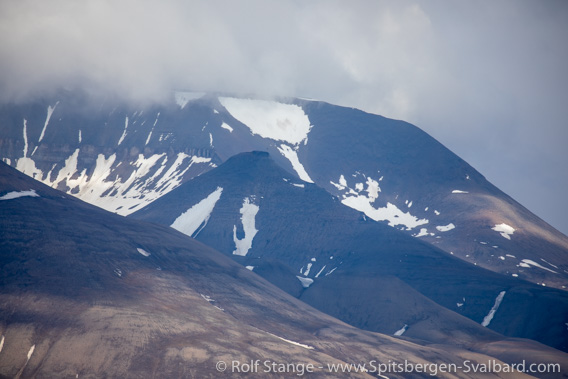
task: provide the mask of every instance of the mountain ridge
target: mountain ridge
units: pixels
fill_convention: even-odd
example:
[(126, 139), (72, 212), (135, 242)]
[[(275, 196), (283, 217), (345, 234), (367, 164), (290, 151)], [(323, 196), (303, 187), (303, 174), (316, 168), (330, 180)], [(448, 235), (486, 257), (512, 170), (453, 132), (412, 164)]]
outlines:
[[(111, 99), (94, 103), (86, 96), (75, 98), (70, 94), (40, 103), (3, 105), (0, 109), (0, 158), (31, 176), (106, 209), (125, 215), (140, 209), (182, 183), (215, 167), (239, 152), (255, 150), (269, 151), (277, 163), (293, 174), (315, 182), (346, 205), (363, 212), (369, 217), (389, 224), (467, 261), (507, 275), (516, 275), (538, 284), (564, 289), (568, 280), (568, 238), (547, 224), (488, 182), (476, 170), (423, 131), (413, 125), (360, 111), (316, 101), (296, 99), (247, 99), (229, 95), (179, 93), (167, 104), (127, 105)], [(438, 230), (453, 225), (451, 230)]]

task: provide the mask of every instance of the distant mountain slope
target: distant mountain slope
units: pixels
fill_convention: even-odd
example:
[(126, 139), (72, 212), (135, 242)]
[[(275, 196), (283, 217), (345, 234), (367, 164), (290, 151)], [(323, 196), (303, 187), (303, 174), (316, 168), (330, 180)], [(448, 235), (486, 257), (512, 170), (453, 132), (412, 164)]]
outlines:
[(538, 284), (565, 289), (568, 282), (568, 238), (541, 220), (494, 186), (468, 164), (418, 128), (407, 123), (321, 102), (295, 99), (266, 100), (177, 92), (169, 104), (129, 105), (112, 99), (96, 100), (80, 94), (62, 93), (56, 98), (20, 105), (4, 105), (0, 107), (0, 156), (7, 163), (53, 187), (58, 188), (103, 208), (126, 215), (138, 210), (189, 179), (213, 168), (237, 153), (254, 150), (269, 151), (278, 164), (307, 182), (314, 182), (338, 198), (343, 204), (363, 212), (370, 218), (380, 221), (439, 247), (459, 258), (497, 272), (526, 279)]
[[(475, 363), (486, 363), (500, 356), (512, 363), (526, 358), (530, 363), (540, 352), (549, 356), (544, 361), (541, 356), (534, 362), (567, 362), (565, 354), (528, 341), (496, 340), (478, 348), (481, 354), (447, 346), (429, 347), (405, 340), (363, 331), (350, 327), (299, 302), (217, 252), (171, 229), (112, 215), (42, 185), (0, 163), (0, 240), (2, 248), (0, 259), (0, 376), (12, 377), (217, 377), (216, 361), (248, 363), (252, 361), (322, 365), (344, 363), (403, 361), (463, 364), (466, 358)], [(319, 368), (311, 375), (315, 377), (337, 376)], [(401, 372), (387, 374), (393, 379), (408, 376)], [(281, 373), (262, 373), (263, 377), (280, 377)], [(373, 377), (362, 372), (349, 377)], [(500, 374), (487, 377), (523, 377)], [(463, 372), (448, 377), (468, 377)], [(428, 372), (416, 377), (431, 377)]]
[(512, 337), (530, 338), (560, 349), (568, 350), (568, 332), (565, 325), (568, 314), (568, 294), (560, 290), (544, 288), (513, 277), (497, 274), (462, 261), (429, 244), (383, 224), (370, 220), (363, 214), (341, 205), (338, 200), (316, 185), (298, 180), (277, 165), (266, 152), (242, 153), (229, 159), (219, 167), (183, 184), (129, 217), (169, 225), (221, 251), (311, 305), (357, 327), (389, 334), (396, 332), (437, 343), (448, 341), (471, 347), (480, 339), (493, 338), (484, 326)]

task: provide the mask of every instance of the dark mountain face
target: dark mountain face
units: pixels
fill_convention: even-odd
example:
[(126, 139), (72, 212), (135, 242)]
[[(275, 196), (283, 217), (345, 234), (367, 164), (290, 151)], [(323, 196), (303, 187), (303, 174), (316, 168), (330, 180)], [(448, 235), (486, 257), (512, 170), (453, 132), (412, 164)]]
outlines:
[[(486, 363), (502, 356), (505, 361), (559, 362), (568, 367), (565, 354), (532, 342), (489, 337), (473, 353), (455, 346), (432, 347), (413, 341), (363, 331), (346, 325), (294, 299), (216, 251), (171, 229), (110, 214), (38, 183), (0, 163), (0, 242), (2, 247), (0, 259), (0, 375), (6, 377), (217, 377), (216, 361), (245, 362), (255, 361), (311, 363), (324, 367), (334, 363), (403, 361), (463, 364), (465, 359), (475, 363)], [(325, 368), (315, 370), (314, 377), (334, 376)], [(388, 373), (389, 378), (407, 377), (405, 373)], [(262, 372), (263, 378), (282, 374)], [(362, 372), (349, 377), (370, 377)], [(509, 377), (490, 373), (487, 377)], [(432, 377), (428, 372), (415, 377)]]
[(363, 214), (343, 206), (338, 200), (316, 185), (298, 180), (277, 165), (266, 153), (254, 152), (237, 155), (215, 169), (189, 181), (129, 217), (169, 225), (221, 251), (291, 294), (319, 309), (357, 327), (388, 334), (401, 333), (407, 336), (439, 343), (449, 341), (472, 348), (478, 341), (497, 338), (491, 330), (513, 337), (530, 338), (566, 351), (568, 345), (568, 334), (564, 323), (568, 316), (568, 297), (564, 291), (538, 286), (519, 279), (494, 273), (458, 259), (431, 245), (385, 225), (369, 219)]
[(255, 150), (269, 151), (277, 164), (307, 182), (313, 182), (333, 195), (343, 204), (365, 213), (367, 217), (386, 224), (427, 242), (470, 263), (507, 275), (524, 279), (543, 286), (565, 288), (568, 278), (568, 239), (496, 188), (465, 162), (418, 128), (407, 123), (320, 102), (292, 99), (273, 101), (188, 93), (176, 93), (170, 105), (130, 105), (111, 100), (93, 100), (79, 94), (63, 93), (57, 98), (21, 105), (3, 105), (0, 109), (0, 155), (6, 163), (45, 183), (108, 210), (126, 215), (136, 211), (190, 179), (213, 168), (235, 154)]

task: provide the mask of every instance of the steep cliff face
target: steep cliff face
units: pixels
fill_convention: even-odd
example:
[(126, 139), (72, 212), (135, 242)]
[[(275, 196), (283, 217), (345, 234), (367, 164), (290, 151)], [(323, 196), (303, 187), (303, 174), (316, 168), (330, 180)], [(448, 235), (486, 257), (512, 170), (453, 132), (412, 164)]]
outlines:
[(568, 282), (568, 239), (494, 186), (468, 164), (415, 126), (357, 110), (314, 101), (295, 99), (264, 100), (207, 94), (176, 93), (169, 104), (125, 104), (107, 99), (95, 100), (76, 94), (63, 93), (57, 98), (21, 105), (3, 105), (0, 109), (0, 156), (6, 163), (47, 184), (111, 211), (126, 215), (136, 211), (185, 182), (215, 167), (237, 153), (258, 150), (269, 152), (277, 164), (304, 181), (317, 184), (336, 197), (344, 205), (364, 213), (366, 217), (383, 223), (436, 246), (465, 261), (512, 277), (525, 279), (540, 285), (565, 289)]

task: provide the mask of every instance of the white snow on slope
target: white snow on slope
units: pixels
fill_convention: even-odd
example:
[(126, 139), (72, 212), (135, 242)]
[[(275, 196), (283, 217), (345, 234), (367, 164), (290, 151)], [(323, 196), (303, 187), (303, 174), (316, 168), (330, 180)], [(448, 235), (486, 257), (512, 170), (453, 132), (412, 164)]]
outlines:
[(345, 197), (341, 202), (345, 205), (362, 212), (375, 221), (388, 221), (388, 225), (392, 227), (403, 225), (409, 230), (421, 225), (427, 224), (429, 221), (426, 219), (419, 219), (408, 212), (403, 212), (395, 205), (389, 202), (388, 202), (386, 207), (374, 208), (371, 204), (371, 200), (367, 197), (360, 195), (356, 196)]
[(441, 232), (446, 232), (455, 228), (455, 225), (452, 223), (449, 224), (444, 226), (436, 226), (436, 229)]
[(406, 331), (408, 327), (408, 326), (406, 323), (403, 327), (394, 333), (394, 336), (402, 336)]
[[(176, 219), (171, 225), (171, 227), (191, 237), (194, 237), (206, 226), (210, 218), (212, 212), (217, 202), (220, 198), (223, 190), (221, 187), (216, 187), (218, 188), (205, 198), (193, 206), (176, 218)], [(194, 234), (202, 224), (202, 227), (195, 236)]]
[(289, 160), (293, 168), (296, 172), (298, 174), (299, 178), (306, 182), (313, 183), (312, 179), (310, 177), (306, 171), (304, 167), (300, 162), (296, 151), (286, 145), (282, 144), (278, 149), (283, 156)]
[(334, 268), (325, 274), (325, 276), (331, 275), (337, 268), (338, 267), (334, 267)]
[(466, 194), (470, 192), (467, 191), (457, 190), (453, 190), (452, 193), (455, 194)]
[(314, 347), (304, 344), (286, 339), (273, 334), (268, 332), (264, 331), (266, 333), (281, 340), (296, 346), (302, 347), (309, 350), (314, 349)]
[(314, 282), (313, 279), (305, 277), (297, 276), (296, 276), (301, 283), (304, 288), (307, 288)]
[(233, 233), (233, 238), (236, 248), (233, 252), (234, 255), (246, 256), (246, 255), (252, 246), (252, 242), (254, 237), (258, 231), (255, 226), (255, 217), (259, 210), (259, 206), (252, 203), (248, 197), (244, 199), (243, 205), (240, 210), (242, 223), (245, 236), (240, 241), (237, 237), (237, 226), (234, 224)]
[(224, 122), (221, 125), (222, 128), (227, 130), (232, 133), (233, 132), (233, 128)]
[(326, 265), (324, 265), (318, 272), (315, 276), (315, 278), (318, 278), (322, 272), (323, 272), (326, 267)]
[(45, 133), (47, 127), (53, 112), (59, 103), (58, 101), (53, 107), (49, 106), (48, 105), (47, 111), (47, 115), (45, 123), (39, 138), (38, 143), (41, 142), (44, 137)]
[(160, 112), (158, 112), (156, 116), (156, 118), (152, 127), (152, 128), (149, 133), (146, 140), (145, 145), (146, 146), (150, 142), (152, 134), (157, 123), (160, 115)]
[(35, 190), (29, 190), (27, 191), (16, 191), (10, 192), (2, 196), (0, 196), (0, 200), (9, 200), (18, 198), (23, 197), (39, 197)]
[(542, 258), (541, 259), (542, 261), (557, 269), (559, 269), (559, 267), (549, 262)]
[(129, 119), (126, 115), (125, 120), (125, 125), (123, 133), (120, 138), (118, 142), (118, 145), (120, 145), (123, 141), (127, 133), (128, 123), (129, 123)]
[(497, 297), (493, 306), (488, 314), (484, 318), (481, 324), (481, 325), (485, 327), (489, 326), (489, 325), (498, 309), (506, 293), (506, 291), (501, 291)]
[(557, 272), (550, 269), (541, 265), (540, 264), (529, 259), (523, 259), (521, 264), (520, 265), (527, 268), (531, 266), (534, 266), (547, 271), (557, 274)]
[(137, 251), (142, 255), (146, 257), (150, 256), (151, 254), (148, 252), (141, 248), (137, 248)]
[(5, 339), (4, 335), (2, 335), (0, 341), (0, 353), (1, 353), (3, 348)]
[(78, 155), (80, 151), (78, 147), (65, 161), (65, 165), (59, 172), (56, 179), (55, 178), (54, 184), (57, 185), (61, 181), (65, 179), (70, 180), (73, 175), (77, 172)]
[(24, 144), (23, 157), (26, 158), (28, 150), (28, 146), (27, 131), (27, 121), (25, 118), (23, 121), (23, 132)]
[[(150, 156), (146, 158), (140, 153), (135, 161), (116, 162), (116, 153), (107, 158), (102, 154), (98, 154), (92, 174), (88, 175), (86, 168), (81, 171), (77, 169), (80, 150), (76, 149), (64, 162), (64, 166), (57, 171), (55, 164), (49, 172), (45, 173), (36, 167), (32, 158), (25, 157), (16, 160), (16, 168), (23, 173), (52, 187), (62, 186), (67, 188), (67, 192), (82, 200), (98, 206), (109, 211), (123, 215), (127, 215), (139, 209), (179, 186), (185, 173), (194, 166), (203, 164), (214, 167), (209, 158), (188, 155), (184, 153), (178, 153), (173, 162), (169, 161), (164, 153)], [(122, 173), (125, 165), (130, 166), (130, 173), (128, 177), (117, 176), (114, 171), (120, 164)], [(146, 189), (149, 185), (153, 189)]]
[(175, 92), (174, 95), (176, 104), (182, 109), (187, 105), (190, 101), (198, 99), (204, 96), (206, 94), (202, 92)]
[(404, 212), (395, 205), (387, 201), (386, 207), (375, 207), (372, 205), (377, 199), (381, 190), (379, 182), (382, 178), (378, 181), (366, 175), (358, 172), (352, 176), (363, 175), (366, 179), (366, 187), (361, 183), (357, 183), (354, 188), (349, 187), (344, 175), (340, 175), (339, 183), (329, 182), (333, 185), (340, 191), (344, 191), (341, 202), (345, 205), (364, 213), (367, 216), (376, 221), (388, 221), (388, 225), (392, 227), (403, 225), (409, 230), (429, 222), (427, 219), (419, 219), (408, 212)]
[(310, 122), (302, 108), (296, 105), (263, 100), (242, 99), (225, 97), (221, 97), (218, 99), (231, 115), (244, 124), (250, 129), (252, 133), (262, 137), (280, 141), (284, 141), (294, 145), (297, 145), (306, 140), (311, 128)]
[(31, 356), (32, 356), (35, 349), (35, 343), (29, 350), (27, 356), (27, 360), (28, 362), (31, 358)]
[(415, 237), (421, 237), (430, 235), (431, 236), (435, 236), (435, 233), (429, 233), (427, 229), (428, 228), (421, 228), (419, 232), (419, 233), (412, 235)]
[(514, 228), (504, 223), (500, 223), (502, 224), (497, 224), (492, 228), (491, 229), (495, 231), (500, 233), (504, 238), (511, 240), (511, 235), (515, 232)]
[(79, 130), (78, 137), (78, 142), (81, 143), (82, 141), (82, 134), (81, 130)]

